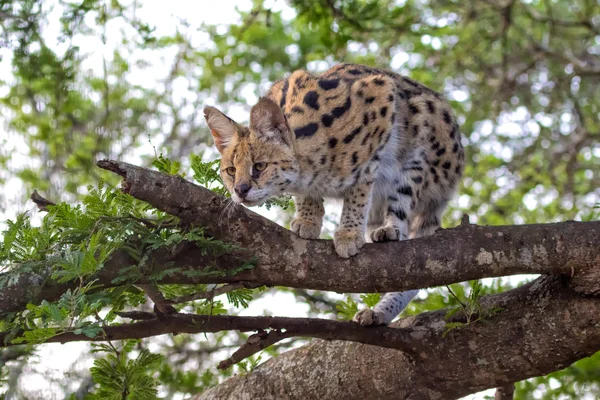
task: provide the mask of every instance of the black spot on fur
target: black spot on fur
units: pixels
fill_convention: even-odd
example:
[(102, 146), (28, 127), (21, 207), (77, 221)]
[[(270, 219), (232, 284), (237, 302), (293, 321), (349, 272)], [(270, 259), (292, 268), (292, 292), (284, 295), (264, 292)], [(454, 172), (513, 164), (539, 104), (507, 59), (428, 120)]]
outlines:
[(407, 96), (406, 95), (403, 91), (397, 91), (396, 93), (398, 97), (400, 97), (402, 99), (406, 99)]
[(408, 78), (404, 77), (403, 76), (403, 80), (411, 86), (416, 87), (418, 87), (418, 84), (412, 80)]
[(389, 209), (388, 207), (388, 213), (393, 213), (400, 221), (406, 220), (406, 213), (402, 210), (395, 210), (390, 207)]
[(454, 143), (452, 151), (454, 152), (452, 153), (457, 153), (459, 148), (459, 144), (458, 143)]
[(318, 101), (319, 97), (318, 93), (315, 91), (310, 91), (305, 94), (303, 101), (304, 104), (311, 108), (315, 110), (319, 110), (319, 105)]
[(418, 125), (414, 125), (412, 126), (413, 134), (412, 132), (413, 137), (417, 137), (419, 134), (419, 127)]
[(352, 69), (348, 70), (348, 73), (352, 75), (360, 75), (363, 73), (360, 70), (356, 69)]
[(388, 97), (388, 101), (392, 102), (394, 101), (394, 97), (391, 93)]
[(451, 163), (452, 162), (448, 161), (443, 164), (442, 165), (443, 168), (447, 170), (451, 168)]
[(358, 156), (357, 152), (354, 152), (352, 155), (352, 163), (355, 164), (358, 162)]
[(385, 82), (383, 79), (377, 78), (372, 81), (376, 84), (374, 85), (382, 86), (386, 83)]
[(315, 123), (311, 123), (299, 128), (298, 128), (294, 130), (296, 138), (309, 137), (313, 136), (317, 131), (319, 126)]
[(318, 81), (318, 85), (324, 90), (331, 90), (337, 88), (339, 85), (340, 80), (336, 78), (337, 79), (319, 79)]
[(362, 98), (364, 95), (364, 94), (363, 90), (359, 89), (357, 92), (357, 96)]
[(461, 166), (459, 165), (457, 165), (455, 169), (455, 173), (458, 174), (462, 173), (461, 172)]
[(382, 107), (380, 111), (381, 116), (384, 117), (388, 114), (387, 113), (388, 108), (386, 107)]
[(423, 179), (421, 176), (417, 176), (412, 178), (413, 182), (418, 183), (416, 184), (421, 183), (422, 183)]
[(355, 137), (355, 136), (359, 134), (362, 128), (360, 127), (359, 127), (355, 129), (343, 139), (343, 142), (346, 144), (350, 143)]
[(454, 139), (456, 137), (458, 130), (456, 125), (453, 125), (452, 129), (450, 133), (450, 138)]
[(367, 126), (369, 122), (369, 118), (367, 113), (364, 113), (363, 118), (363, 125)]
[(348, 97), (344, 105), (339, 107), (337, 107), (332, 110), (332, 114), (334, 118), (338, 118), (344, 114), (344, 113), (350, 109), (351, 105), (351, 99)]
[(418, 114), (420, 112), (418, 108), (413, 104), (409, 103), (409, 110), (414, 116), (414, 114)]
[(427, 103), (427, 105), (429, 113), (434, 114), (435, 112), (435, 107), (432, 101), (430, 100), (428, 100)]
[(398, 193), (403, 195), (412, 196), (412, 188), (409, 186), (403, 186), (397, 189)]
[(422, 90), (418, 89), (415, 89), (411, 90), (406, 90), (405, 92), (408, 98), (412, 98), (418, 96), (420, 96), (423, 92)]
[(327, 157), (326, 155), (323, 155), (320, 160), (320, 164), (323, 165), (326, 163)]
[(302, 107), (298, 106), (295, 106), (290, 110), (295, 113), (302, 114), (304, 113), (304, 109)]
[(365, 99), (365, 103), (368, 104), (372, 103), (375, 99), (375, 97), (368, 97)]
[[(329, 141), (329, 146), (330, 148), (334, 148), (337, 144), (338, 140), (335, 138), (330, 138)], [(332, 157), (332, 163), (333, 161), (334, 157), (333, 159)]]
[(324, 114), (321, 119), (323, 124), (325, 127), (329, 127), (332, 125), (334, 118), (329, 114)]
[(284, 107), (286, 102), (287, 92), (289, 88), (289, 80), (286, 79), (283, 86), (282, 91), (282, 96), (280, 100), (280, 108), (282, 108)]
[(437, 142), (437, 141), (433, 143), (431, 147), (432, 150), (438, 149), (440, 145), (440, 142)]
[(445, 123), (447, 124), (451, 124), (452, 120), (451, 121), (451, 117), (448, 111), (446, 110), (444, 110), (443, 113), (443, 118)]
[(438, 166), (440, 162), (440, 160), (438, 159), (434, 161), (433, 164), (434, 166)]
[(441, 156), (442, 155), (446, 152), (446, 148), (444, 147), (443, 147), (439, 149), (436, 153), (437, 156)]

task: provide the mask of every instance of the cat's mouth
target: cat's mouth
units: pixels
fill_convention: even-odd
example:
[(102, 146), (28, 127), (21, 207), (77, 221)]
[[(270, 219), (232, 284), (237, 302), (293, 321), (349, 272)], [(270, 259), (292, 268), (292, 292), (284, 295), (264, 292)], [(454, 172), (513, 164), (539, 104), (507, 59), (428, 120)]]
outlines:
[(265, 201), (266, 199), (262, 198), (264, 199), (252, 200), (253, 201), (246, 200), (242, 201), (241, 204), (247, 207), (253, 207), (262, 205)]

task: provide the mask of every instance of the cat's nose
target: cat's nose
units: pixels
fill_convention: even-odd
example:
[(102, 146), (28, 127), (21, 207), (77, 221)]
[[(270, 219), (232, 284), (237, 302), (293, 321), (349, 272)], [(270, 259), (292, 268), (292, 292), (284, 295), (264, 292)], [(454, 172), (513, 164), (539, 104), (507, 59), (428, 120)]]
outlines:
[(252, 187), (248, 184), (244, 184), (246, 183), (238, 185), (235, 187), (235, 191), (238, 196), (242, 198), (245, 198), (250, 190), (251, 188)]

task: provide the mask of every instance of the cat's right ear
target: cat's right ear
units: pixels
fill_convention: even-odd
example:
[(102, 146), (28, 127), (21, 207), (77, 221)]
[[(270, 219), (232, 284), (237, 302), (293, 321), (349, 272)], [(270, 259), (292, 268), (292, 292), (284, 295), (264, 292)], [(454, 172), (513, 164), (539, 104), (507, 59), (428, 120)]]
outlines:
[(204, 115), (214, 140), (216, 146), (219, 152), (222, 154), (224, 150), (229, 144), (237, 132), (237, 124), (231, 119), (217, 109), (209, 106), (204, 108)]

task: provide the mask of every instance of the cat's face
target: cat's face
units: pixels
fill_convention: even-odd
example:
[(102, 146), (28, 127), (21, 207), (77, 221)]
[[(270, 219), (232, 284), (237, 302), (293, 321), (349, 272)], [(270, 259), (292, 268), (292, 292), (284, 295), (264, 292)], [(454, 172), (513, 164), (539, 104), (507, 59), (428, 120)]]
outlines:
[(270, 198), (278, 196), (290, 189), (298, 179), (299, 170), (294, 151), (294, 138), (280, 109), (275, 103), (263, 97), (251, 110), (250, 127), (241, 126), (213, 107), (204, 108), (204, 114), (214, 139), (217, 148), (222, 155), (220, 169), (221, 176), (226, 187), (235, 202), (250, 206), (260, 205)]

